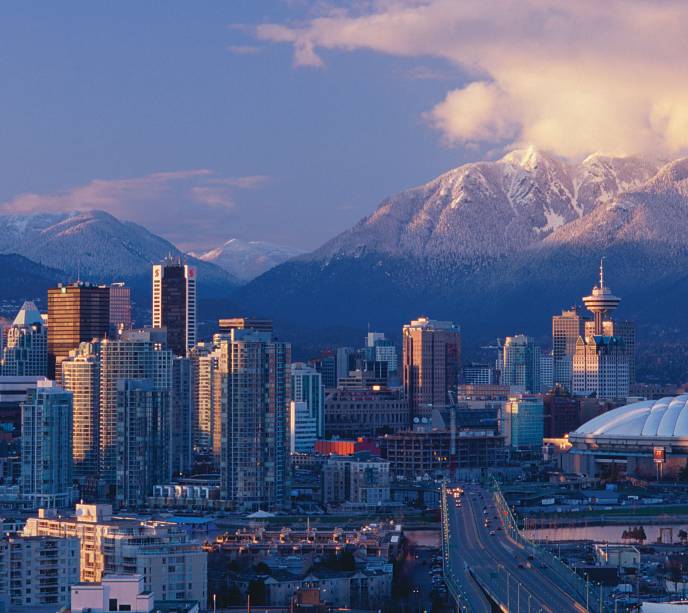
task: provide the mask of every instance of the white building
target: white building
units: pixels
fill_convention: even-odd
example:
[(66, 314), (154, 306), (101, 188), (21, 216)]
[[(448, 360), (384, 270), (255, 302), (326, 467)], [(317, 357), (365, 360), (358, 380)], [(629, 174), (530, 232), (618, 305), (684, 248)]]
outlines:
[(29, 536), (78, 537), (80, 542), (80, 577), (83, 582), (101, 582), (105, 574), (138, 574), (144, 576), (144, 587), (162, 600), (195, 600), (201, 603), (207, 602), (207, 554), (198, 543), (192, 540), (180, 526), (172, 522), (146, 521), (131, 517), (113, 517), (111, 505), (95, 504), (76, 504), (76, 515), (69, 517), (59, 516), (52, 510), (39, 510), (38, 516), (28, 518), (23, 534)]
[(219, 459), (220, 446), (219, 392), (218, 367), (220, 353), (214, 343), (199, 342), (189, 353), (191, 363), (193, 383), (193, 406), (192, 410), (193, 428), (193, 448), (199, 451), (213, 451)]
[(64, 388), (72, 393), (73, 401), (73, 423), (72, 450), (74, 478), (81, 482), (91, 477), (97, 477), (99, 470), (99, 426), (100, 404), (100, 363), (98, 353), (99, 343), (82, 343), (78, 349), (70, 354), (69, 358), (62, 362), (62, 380)]
[(609, 336), (590, 336), (585, 338), (579, 337), (573, 359), (573, 394), (584, 396), (594, 395), (599, 399), (626, 399), (629, 394), (629, 363), (623, 340), (617, 337)]
[(317, 437), (317, 421), (311, 416), (307, 402), (295, 401), (292, 400), (290, 404), (290, 426), (289, 430), (290, 438), (290, 453), (309, 453), (313, 451)]
[(322, 375), (314, 368), (304, 363), (296, 362), (291, 364), (292, 400), (305, 403), (310, 417), (315, 421), (316, 427), (316, 437), (323, 437), (325, 432), (324, 416), (325, 394), (325, 390), (322, 380)]
[(69, 586), (79, 581), (79, 539), (73, 538), (8, 536), (0, 540), (0, 594), (8, 595), (10, 604), (30, 608), (54, 605), (56, 611), (59, 606), (69, 605)]
[(71, 613), (102, 613), (112, 611), (130, 611), (134, 613), (151, 613), (154, 609), (154, 594), (146, 590), (144, 584), (144, 577), (140, 575), (118, 575), (110, 574), (105, 576), (101, 582), (93, 583), (80, 583), (71, 587)]
[(7, 376), (46, 376), (48, 369), (47, 334), (47, 329), (43, 322), (41, 315), (34, 303), (26, 301), (22, 306), (12, 324), (7, 330), (2, 355), (0, 374)]
[(34, 500), (34, 508), (45, 507), (52, 508), (69, 506), (74, 500), (75, 492), (73, 487), (72, 456), (72, 395), (54, 382), (47, 380), (38, 382), (36, 388), (29, 389), (26, 401), (22, 402), (21, 471), (21, 489), (23, 497)]

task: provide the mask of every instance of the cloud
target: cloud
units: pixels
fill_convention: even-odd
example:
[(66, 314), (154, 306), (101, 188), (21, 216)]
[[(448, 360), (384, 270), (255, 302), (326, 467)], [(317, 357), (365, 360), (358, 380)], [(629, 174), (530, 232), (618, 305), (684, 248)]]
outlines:
[(237, 190), (258, 188), (267, 183), (268, 177), (261, 175), (237, 177), (222, 177), (207, 169), (193, 169), (170, 172), (157, 172), (140, 177), (117, 179), (95, 179), (83, 185), (75, 186), (56, 193), (43, 194), (35, 193), (22, 193), (0, 205), (0, 213), (31, 213), (102, 209), (123, 220), (133, 221), (166, 238), (182, 249), (211, 246), (226, 239), (238, 207), (236, 196)]
[(230, 45), (226, 47), (226, 50), (235, 55), (254, 55), (260, 53), (261, 47), (256, 46), (252, 45)]
[(446, 141), (453, 144), (494, 143), (506, 145), (529, 143), (574, 158), (599, 150), (624, 154), (673, 154), (688, 149), (688, 82), (685, 58), (688, 54), (688, 3), (682, 1), (608, 0), (604, 2), (557, 0), (424, 0), (374, 0), (356, 4), (355, 10), (331, 9), (298, 24), (263, 23), (254, 30), (258, 40), (293, 45), (296, 66), (323, 67), (322, 49), (346, 52), (362, 49), (415, 60), (440, 58), (458, 67), (464, 79), (424, 115), (429, 124), (443, 133)]

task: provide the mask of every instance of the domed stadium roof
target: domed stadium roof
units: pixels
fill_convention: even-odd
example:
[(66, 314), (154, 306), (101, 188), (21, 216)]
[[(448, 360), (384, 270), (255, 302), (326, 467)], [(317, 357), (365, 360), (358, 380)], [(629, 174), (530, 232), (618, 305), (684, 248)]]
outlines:
[(570, 439), (634, 438), (647, 439), (649, 443), (652, 439), (688, 438), (688, 393), (674, 397), (665, 397), (661, 399), (637, 402), (614, 409), (588, 421), (570, 434)]

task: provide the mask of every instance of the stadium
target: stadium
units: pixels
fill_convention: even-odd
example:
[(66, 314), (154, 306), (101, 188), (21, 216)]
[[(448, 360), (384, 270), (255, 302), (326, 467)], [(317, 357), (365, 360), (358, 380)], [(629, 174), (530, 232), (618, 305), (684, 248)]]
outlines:
[(688, 393), (680, 396), (637, 402), (614, 409), (591, 420), (569, 434), (570, 449), (566, 456), (565, 463), (568, 471), (585, 474), (590, 477), (617, 478), (625, 475), (648, 479), (675, 477), (684, 470), (688, 461)]

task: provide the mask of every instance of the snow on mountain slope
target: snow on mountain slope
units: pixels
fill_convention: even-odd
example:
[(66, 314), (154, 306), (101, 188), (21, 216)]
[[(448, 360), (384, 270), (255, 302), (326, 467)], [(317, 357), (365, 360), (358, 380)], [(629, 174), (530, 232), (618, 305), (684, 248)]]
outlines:
[(249, 281), (262, 274), (268, 270), (302, 253), (302, 251), (292, 248), (261, 241), (245, 241), (236, 238), (232, 238), (219, 247), (202, 254), (191, 254), (203, 261), (216, 264), (242, 281)]
[(625, 192), (639, 187), (656, 174), (660, 164), (646, 160), (593, 155), (579, 164), (570, 164), (554, 156), (530, 148), (511, 152), (496, 162), (475, 162), (458, 167), (423, 185), (400, 193), (385, 200), (374, 213), (305, 258), (317, 259), (377, 252), (391, 255), (469, 261), (513, 253), (538, 243), (559, 229), (609, 203)]
[[(95, 281), (108, 281), (114, 278), (143, 277), (149, 275), (151, 264), (159, 261), (169, 254), (181, 255), (180, 251), (170, 242), (131, 222), (122, 221), (103, 211), (93, 210), (58, 213), (44, 213), (21, 215), (0, 215), (0, 253), (17, 253), (43, 265), (62, 270), (69, 275)], [(211, 264), (200, 262), (206, 277), (233, 284), (235, 280), (230, 274)]]

